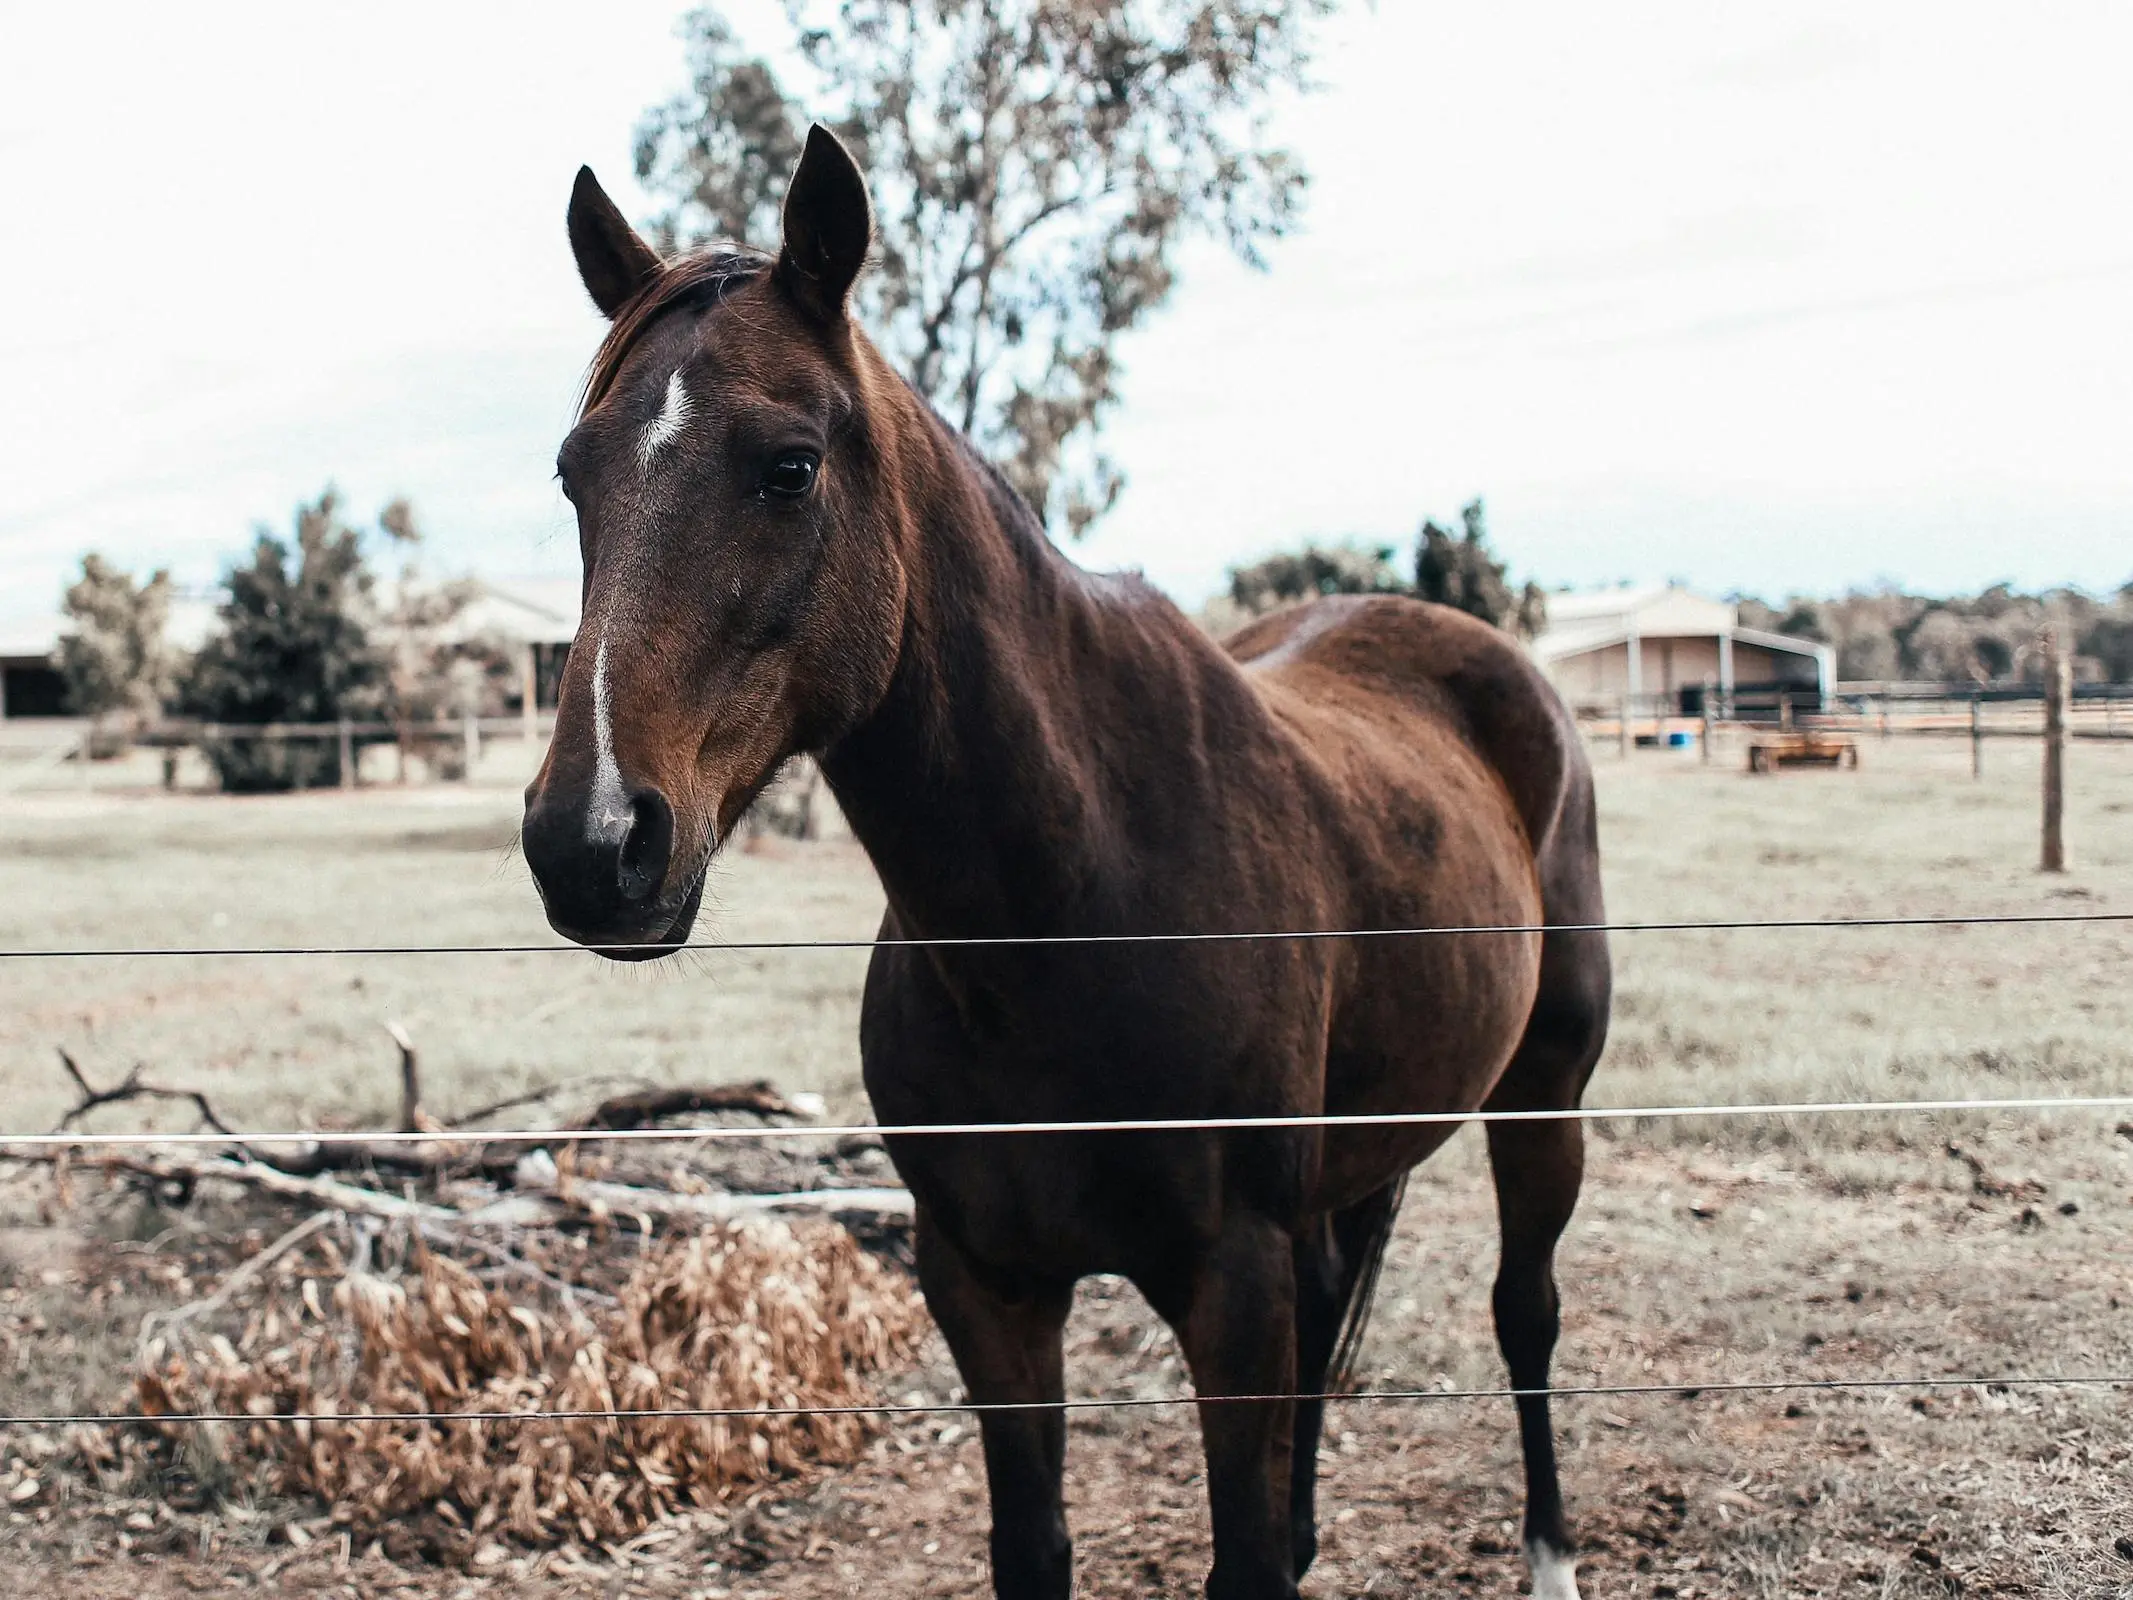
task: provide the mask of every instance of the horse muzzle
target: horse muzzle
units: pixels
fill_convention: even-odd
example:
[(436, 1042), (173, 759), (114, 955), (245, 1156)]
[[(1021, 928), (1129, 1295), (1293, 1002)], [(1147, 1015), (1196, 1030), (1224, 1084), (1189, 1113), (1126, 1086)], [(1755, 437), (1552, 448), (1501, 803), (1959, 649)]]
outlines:
[(642, 786), (623, 798), (568, 794), (538, 782), (528, 793), (521, 843), (551, 926), (563, 936), (616, 960), (645, 960), (664, 954), (686, 941), (701, 903), (704, 879), (701, 868), (681, 878), (675, 870), (676, 813), (658, 788)]

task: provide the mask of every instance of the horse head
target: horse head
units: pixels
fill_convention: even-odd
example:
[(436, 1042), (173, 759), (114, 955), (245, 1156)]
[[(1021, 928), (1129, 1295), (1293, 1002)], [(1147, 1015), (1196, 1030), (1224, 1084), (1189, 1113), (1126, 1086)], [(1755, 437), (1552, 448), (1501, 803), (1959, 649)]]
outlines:
[(579, 416), (559, 452), (557, 476), (577, 515), (583, 570), (583, 618), (562, 679), (553, 744), (527, 792), (522, 844), (553, 927), (621, 959), (653, 956), (687, 939), (712, 858), (747, 807), (789, 756), (825, 749), (862, 720), (885, 693), (897, 659), (904, 612), (894, 414), (910, 401), (850, 318), (850, 293), (871, 244), (872, 216), (862, 174), (836, 138), (816, 127), (789, 187), (778, 254), (711, 248), (665, 262), (630, 226), (588, 170), (580, 170), (567, 221), (581, 280), (611, 325), (590, 370)]

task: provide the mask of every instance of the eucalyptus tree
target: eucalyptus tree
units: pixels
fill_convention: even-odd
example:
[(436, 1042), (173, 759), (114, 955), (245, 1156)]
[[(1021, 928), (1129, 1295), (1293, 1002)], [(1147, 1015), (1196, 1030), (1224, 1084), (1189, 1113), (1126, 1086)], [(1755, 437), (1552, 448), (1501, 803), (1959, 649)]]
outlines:
[(876, 259), (862, 280), (861, 315), (914, 386), (991, 457), (1052, 529), (1078, 536), (1115, 504), (1124, 480), (1097, 440), (1120, 395), (1119, 341), (1173, 294), (1182, 244), (1211, 236), (1251, 265), (1298, 221), (1308, 179), (1296, 157), (1270, 139), (1269, 118), (1285, 97), (1308, 89), (1312, 35), (1330, 0), (786, 0), (786, 37), (744, 42), (718, 10), (705, 6), (685, 20), (690, 85), (646, 115), (637, 133), (635, 170), (665, 207), (651, 225), (665, 245), (775, 238), (778, 205), (810, 119), (831, 126), (860, 160), (876, 202)]

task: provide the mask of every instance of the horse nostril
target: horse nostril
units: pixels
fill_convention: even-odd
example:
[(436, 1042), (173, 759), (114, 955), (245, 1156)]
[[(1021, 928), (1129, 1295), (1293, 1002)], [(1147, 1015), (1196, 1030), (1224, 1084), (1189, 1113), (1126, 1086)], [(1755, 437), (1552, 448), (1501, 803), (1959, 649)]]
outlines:
[(656, 790), (640, 790), (630, 801), (630, 822), (617, 856), (617, 885), (624, 902), (638, 907), (652, 900), (660, 890), (670, 862), (673, 837), (673, 811), (662, 795)]

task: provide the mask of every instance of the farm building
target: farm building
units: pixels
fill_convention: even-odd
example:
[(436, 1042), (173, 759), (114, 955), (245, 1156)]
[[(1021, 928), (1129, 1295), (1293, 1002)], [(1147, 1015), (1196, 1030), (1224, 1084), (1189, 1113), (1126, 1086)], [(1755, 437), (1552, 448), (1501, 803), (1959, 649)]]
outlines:
[(65, 713), (64, 684), (50, 659), (58, 637), (58, 620), (33, 617), (14, 620), (0, 626), (0, 722), (12, 718), (61, 716)]
[[(0, 720), (50, 719), (70, 716), (64, 683), (53, 662), (61, 639), (70, 631), (69, 621), (57, 612), (19, 618), (0, 625)], [(183, 653), (197, 650), (215, 628), (215, 604), (207, 595), (180, 592), (172, 600), (164, 637)]]
[(1736, 605), (1671, 586), (1550, 594), (1546, 627), (1531, 647), (1553, 681), (1574, 707), (1612, 710), (1627, 697), (1645, 710), (1693, 714), (1699, 711), (1706, 682), (1728, 697), (1791, 697), (1801, 710), (1819, 705), (1833, 687), (1834, 651), (1827, 645), (1739, 625)]
[[(458, 617), (452, 632), (461, 639), (486, 638), (525, 648), (525, 677), (534, 684), (537, 707), (553, 708), (564, 661), (580, 617), (580, 585), (576, 578), (478, 580), (479, 594)], [(61, 614), (34, 615), (0, 624), (0, 720), (67, 717), (64, 684), (52, 663), (56, 649), (70, 626)], [(198, 649), (216, 626), (214, 599), (204, 594), (181, 594), (173, 600), (166, 636), (174, 647), (187, 652)], [(380, 599), (390, 600), (389, 586)]]
[(462, 638), (489, 637), (525, 647), (525, 680), (533, 685), (535, 708), (548, 710), (556, 706), (563, 668), (580, 620), (582, 591), (578, 578), (479, 580), (480, 595), (459, 616), (454, 631)]

